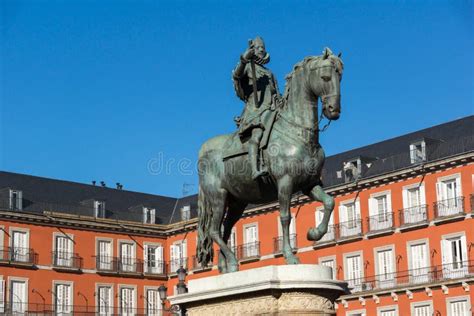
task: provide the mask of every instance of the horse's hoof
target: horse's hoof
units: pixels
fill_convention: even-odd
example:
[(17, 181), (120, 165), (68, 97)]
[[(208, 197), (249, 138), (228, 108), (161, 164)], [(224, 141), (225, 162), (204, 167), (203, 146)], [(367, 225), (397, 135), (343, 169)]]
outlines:
[(312, 228), (308, 230), (307, 235), (307, 239), (311, 241), (317, 241), (321, 239), (322, 235), (319, 231), (319, 230), (315, 228)]

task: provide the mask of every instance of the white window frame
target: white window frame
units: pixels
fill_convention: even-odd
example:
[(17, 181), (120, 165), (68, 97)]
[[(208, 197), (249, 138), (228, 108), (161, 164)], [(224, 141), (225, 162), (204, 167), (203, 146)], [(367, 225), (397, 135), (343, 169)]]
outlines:
[[(253, 223), (244, 224), (243, 227), (243, 246), (245, 247), (243, 252), (243, 256), (246, 257), (251, 257), (258, 256), (259, 252), (258, 246), (259, 244), (259, 231), (258, 222), (251, 222)], [(252, 241), (247, 240), (247, 228), (251, 228), (249, 227), (255, 227), (256, 231), (255, 236), (256, 234), (256, 240)]]
[(319, 265), (323, 265), (323, 262), (333, 261), (334, 268), (332, 270), (332, 278), (333, 280), (337, 280), (337, 264), (336, 255), (332, 255), (332, 256), (319, 257), (318, 262)]
[(8, 255), (6, 251), (7, 250), (4, 246), (4, 242), (5, 226), (1, 225), (0, 225), (0, 260), (7, 259)]
[[(360, 274), (358, 278), (355, 278), (362, 281), (364, 280), (365, 274), (365, 266), (363, 252), (362, 250), (358, 251), (343, 254), (343, 262), (344, 276), (344, 280), (349, 281), (353, 278), (348, 276), (348, 266), (347, 259), (351, 257), (360, 256)], [(362, 288), (362, 283), (365, 283), (363, 282), (359, 283), (361, 284), (353, 284), (349, 285), (354, 288), (354, 292), (360, 292)]]
[(185, 205), (180, 209), (181, 221), (187, 221), (191, 219), (191, 206), (189, 205)]
[[(143, 207), (143, 223), (146, 224), (155, 224), (156, 214), (156, 209), (154, 208)], [(150, 219), (148, 222), (148, 214), (150, 214)]]
[(94, 200), (94, 217), (99, 218), (106, 218), (106, 210), (105, 205), (106, 205), (105, 201), (98, 200)]
[[(380, 288), (389, 288), (395, 286), (396, 282), (396, 276), (397, 271), (396, 260), (395, 244), (391, 244), (386, 246), (376, 247), (373, 249), (375, 262), (375, 272), (378, 277), (379, 275), (379, 280), (377, 280), (377, 286)], [(392, 255), (391, 262), (392, 275), (387, 277), (382, 280), (380, 278), (382, 271), (380, 271), (379, 258), (378, 253), (383, 251), (391, 251)]]
[[(465, 316), (463, 315), (455, 315), (451, 313), (451, 306), (450, 304), (455, 301), (466, 300), (467, 304), (466, 305), (468, 309), (469, 309), (471, 305), (471, 310), (472, 308), (469, 294), (464, 296), (459, 296), (446, 298), (446, 302), (447, 316)], [(469, 310), (468, 311), (469, 313)]]
[(346, 316), (350, 316), (359, 315), (366, 316), (367, 314), (366, 315), (366, 310), (364, 309), (360, 309), (358, 310), (348, 311), (346, 312)]
[[(441, 250), (443, 269), (443, 276), (447, 278), (457, 278), (462, 277), (468, 274), (468, 267), (466, 263), (469, 259), (468, 258), (467, 238), (464, 230), (460, 232), (458, 232), (442, 235), (441, 238)], [(453, 263), (450, 259), (448, 263), (448, 259), (445, 246), (448, 241), (455, 238), (459, 238), (462, 247), (461, 252), (462, 260), (460, 261), (461, 265), (460, 267), (452, 267), (449, 265)]]
[[(125, 316), (132, 316), (136, 314), (138, 304), (137, 303), (137, 286), (135, 285), (123, 284), (119, 284), (118, 287), (118, 306), (120, 311), (120, 315)], [(132, 311), (131, 313), (123, 312), (123, 306), (122, 289), (132, 289), (133, 291), (132, 304), (132, 308), (131, 306)]]
[[(297, 234), (296, 221), (296, 212), (292, 213), (291, 214), (291, 222), (289, 228), (289, 230), (290, 244), (292, 248), (296, 248), (296, 238)], [(282, 231), (281, 218), (278, 214), (277, 219), (278, 233), (278, 237), (281, 238), (282, 236)], [(280, 238), (280, 251), (282, 248), (282, 241)], [(258, 227), (257, 229), (257, 236), (258, 234)]]
[[(96, 283), (95, 286), (95, 290), (96, 296), (95, 294), (96, 300), (96, 311), (97, 315), (102, 316), (102, 315), (107, 316), (112, 315), (114, 310), (114, 284), (108, 283)], [(104, 313), (100, 311), (100, 306), (103, 301), (100, 297), (100, 294), (99, 289), (102, 287), (106, 287), (110, 289), (110, 301), (108, 305), (106, 306), (108, 310)]]
[[(340, 227), (341, 235), (342, 238), (351, 237), (358, 235), (362, 233), (362, 228), (360, 220), (361, 218), (360, 199), (359, 198), (355, 199), (350, 199), (342, 201), (339, 204), (338, 210), (339, 224), (344, 223), (349, 227)], [(351, 221), (349, 221), (347, 212), (347, 208), (349, 204), (354, 204), (355, 218)]]
[[(161, 316), (162, 314), (162, 305), (161, 300), (159, 294), (159, 287), (153, 286), (144, 286), (144, 296), (146, 299), (145, 298), (144, 303), (146, 314), (148, 316)], [(158, 300), (157, 302), (157, 306), (156, 310), (153, 310), (156, 312), (150, 312), (149, 308), (148, 310), (150, 304), (150, 300), (148, 294), (149, 291), (156, 291)]]
[[(417, 163), (423, 162), (427, 160), (426, 151), (426, 142), (423, 140), (415, 142), (414, 142), (410, 144), (410, 160), (412, 164)], [(420, 147), (421, 145), (421, 159), (416, 156), (415, 155), (415, 151), (419, 145)]]
[[(23, 203), (22, 191), (20, 190), (10, 189), (9, 192), (9, 207), (11, 210), (22, 210), (23, 208), (22, 201)], [(14, 202), (13, 196), (15, 192), (17, 195), (17, 208), (15, 209), (13, 207), (13, 200)]]
[[(163, 243), (148, 242), (144, 242), (143, 247), (143, 256), (145, 273), (162, 274), (166, 273), (165, 272), (164, 255), (164, 248), (162, 244)], [(152, 267), (148, 267), (148, 248), (150, 247), (157, 248), (160, 250), (157, 250), (159, 254), (157, 257), (161, 256), (161, 260), (160, 258), (155, 258), (155, 263)], [(149, 271), (150, 268), (153, 271)]]
[[(53, 264), (58, 264), (56, 265), (61, 266), (72, 267), (73, 263), (74, 243), (75, 245), (74, 239), (74, 235), (69, 233), (55, 232), (53, 232), (53, 241), (52, 249), (54, 249), (55, 254), (56, 258), (56, 262), (54, 263), (53, 261)], [(57, 240), (59, 237), (66, 238), (68, 241), (69, 248), (65, 255), (61, 255), (57, 253), (59, 252), (58, 247)]]
[(387, 306), (377, 307), (377, 315), (380, 316), (381, 314), (381, 313), (390, 311), (394, 310), (395, 311), (395, 315), (398, 316), (399, 314), (398, 305), (389, 305), (391, 306)]
[[(73, 281), (53, 280), (52, 285), (52, 298), (53, 306), (55, 313), (55, 315), (72, 315), (74, 311), (73, 307), (74, 305), (74, 283)], [(66, 305), (68, 310), (60, 312), (57, 309), (58, 304), (57, 287), (59, 285), (65, 285), (70, 287), (70, 291), (69, 296), (70, 300), (69, 304)]]
[[(11, 307), (13, 302), (12, 301), (12, 282), (20, 282), (25, 283), (25, 302), (21, 302), (22, 306), (22, 310), (24, 313), (27, 309), (28, 304), (29, 298), (29, 280), (28, 278), (16, 277), (11, 277), (9, 276), (7, 280), (8, 282), (8, 288), (6, 291), (7, 294), (6, 299), (7, 304)], [(12, 312), (14, 312), (13, 309)]]
[[(29, 261), (28, 255), (29, 257), (30, 241), (30, 231), (28, 228), (16, 227), (10, 227), (9, 230), (9, 243), (10, 249), (18, 248), (21, 249), (18, 254), (19, 258), (21, 258), (21, 256), (25, 256), (24, 260), (16, 260), (14, 261), (27, 262)], [(15, 247), (14, 244), (14, 234), (15, 232), (26, 233), (26, 243), (25, 247)], [(10, 254), (16, 256), (17, 252), (14, 253), (16, 254)]]
[(107, 262), (97, 261), (101, 266), (104, 265), (109, 265), (111, 271), (112, 267), (113, 268), (114, 248), (114, 241), (112, 238), (100, 237), (96, 237), (95, 240), (95, 250), (96, 258), (100, 258), (101, 256), (100, 251), (99, 244), (101, 241), (110, 243), (110, 254), (108, 257), (110, 260), (110, 262)]
[(0, 313), (4, 313), (5, 312), (6, 302), (6, 280), (5, 280), (3, 275), (0, 275)]
[[(185, 268), (186, 268), (186, 261), (188, 253), (188, 244), (186, 239), (181, 239), (183, 240), (177, 240), (173, 242), (170, 246), (170, 272), (171, 274), (175, 274), (178, 269), (179, 269), (181, 265)], [(180, 252), (180, 256), (176, 256), (176, 247), (180, 247), (181, 248)]]
[[(362, 162), (360, 158), (356, 158), (354, 159), (353, 159), (343, 163), (344, 182), (354, 181), (360, 178), (362, 173)], [(346, 171), (349, 170), (354, 171), (354, 170), (355, 168), (355, 173), (353, 172), (352, 176), (353, 178), (352, 180), (347, 177)]]
[(415, 315), (415, 308), (419, 307), (423, 307), (428, 305), (430, 309), (430, 315), (434, 312), (433, 303), (433, 301), (432, 300), (428, 300), (426, 301), (414, 302), (410, 304), (411, 315)]
[[(118, 239), (117, 242), (117, 251), (118, 257), (120, 264), (120, 271), (129, 272), (136, 272), (136, 257), (137, 259), (136, 252), (136, 242), (132, 240), (128, 239)], [(126, 257), (123, 257), (122, 250), (122, 245), (126, 245), (130, 245), (132, 248), (131, 252), (132, 250), (131, 256), (130, 258)]]
[[(414, 246), (418, 245), (423, 244), (425, 245), (426, 253), (426, 258), (425, 267), (421, 268), (426, 270), (426, 275), (420, 273), (424, 271), (419, 271), (420, 275), (418, 275), (412, 276), (413, 279), (409, 282), (416, 283), (423, 283), (428, 281), (429, 279), (429, 275), (428, 275), (431, 268), (431, 264), (430, 259), (431, 254), (430, 251), (429, 238), (425, 238), (423, 239), (413, 240), (407, 241), (406, 246), (407, 244), (407, 250), (408, 264), (409, 270), (415, 270), (413, 260), (411, 253), (411, 247)], [(419, 280), (418, 282), (415, 280)]]
[[(234, 226), (231, 231), (227, 245), (230, 247), (233, 252), (236, 252), (237, 246), (238, 246), (237, 231), (236, 227)], [(232, 240), (232, 236), (234, 236), (233, 242)]]

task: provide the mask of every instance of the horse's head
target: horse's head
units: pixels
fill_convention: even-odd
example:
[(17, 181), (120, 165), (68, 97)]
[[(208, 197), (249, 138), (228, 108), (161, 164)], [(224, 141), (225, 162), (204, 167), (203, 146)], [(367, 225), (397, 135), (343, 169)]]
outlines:
[(324, 116), (331, 120), (336, 120), (339, 118), (341, 110), (340, 103), (340, 82), (342, 78), (343, 66), (342, 60), (340, 58), (341, 54), (338, 56), (334, 55), (329, 48), (325, 48), (322, 56), (315, 59), (309, 63), (309, 70), (308, 84), (313, 95), (321, 97), (322, 109)]

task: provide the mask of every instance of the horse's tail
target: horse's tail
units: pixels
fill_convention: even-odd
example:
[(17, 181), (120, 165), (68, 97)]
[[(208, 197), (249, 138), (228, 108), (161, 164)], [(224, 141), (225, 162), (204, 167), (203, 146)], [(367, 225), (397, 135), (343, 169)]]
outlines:
[(199, 185), (198, 204), (198, 231), (197, 250), (196, 250), (198, 261), (204, 267), (213, 260), (213, 242), (211, 238), (209, 233), (212, 216), (212, 211), (211, 204), (200, 186)]

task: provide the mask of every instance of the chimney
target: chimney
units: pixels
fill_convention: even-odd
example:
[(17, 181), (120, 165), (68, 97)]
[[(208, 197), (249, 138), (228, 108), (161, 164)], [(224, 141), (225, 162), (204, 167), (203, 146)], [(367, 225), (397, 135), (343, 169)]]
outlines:
[(92, 182), (93, 187), (94, 186), (96, 186), (96, 181), (94, 179)]
[(100, 183), (102, 187), (106, 187), (106, 183), (103, 181), (100, 182)]
[(123, 185), (121, 183), (117, 182), (116, 185), (116, 189), (118, 190), (122, 190), (123, 189)]

